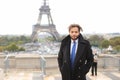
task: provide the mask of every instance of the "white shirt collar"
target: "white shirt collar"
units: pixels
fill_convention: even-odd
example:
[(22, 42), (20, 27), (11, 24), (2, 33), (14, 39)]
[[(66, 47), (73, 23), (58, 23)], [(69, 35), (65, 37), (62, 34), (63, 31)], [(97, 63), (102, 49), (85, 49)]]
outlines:
[[(73, 43), (75, 41), (71, 39), (71, 43)], [(75, 42), (78, 43), (78, 39), (76, 39)]]

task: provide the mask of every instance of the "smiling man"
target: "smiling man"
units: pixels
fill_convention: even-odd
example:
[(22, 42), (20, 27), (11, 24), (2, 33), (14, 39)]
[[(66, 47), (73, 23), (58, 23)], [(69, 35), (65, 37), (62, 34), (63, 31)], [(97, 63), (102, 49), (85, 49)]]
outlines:
[(91, 46), (89, 42), (83, 38), (82, 34), (79, 32), (83, 30), (82, 29), (78, 24), (71, 24), (69, 27), (69, 35), (67, 36), (62, 40), (58, 56), (58, 62), (60, 71), (62, 76), (62, 80), (86, 80), (86, 75), (88, 72), (90, 68), (93, 61), (93, 58)]

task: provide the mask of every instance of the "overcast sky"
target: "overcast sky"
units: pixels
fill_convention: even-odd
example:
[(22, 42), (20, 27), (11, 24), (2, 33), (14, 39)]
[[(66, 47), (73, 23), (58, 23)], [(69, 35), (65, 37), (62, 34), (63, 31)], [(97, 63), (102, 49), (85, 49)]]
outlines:
[[(51, 13), (53, 21), (56, 26), (57, 31), (61, 34), (67, 34), (68, 32), (68, 26), (73, 23), (76, 23), (81, 25), (83, 29), (83, 33), (107, 33), (120, 32), (120, 28), (119, 30), (120, 24), (120, 0), (47, 0), (50, 2), (48, 3), (51, 9)], [(32, 26), (37, 23), (38, 16), (40, 11), (39, 12), (39, 8), (43, 5), (43, 0), (0, 0), (0, 34), (32, 34)]]

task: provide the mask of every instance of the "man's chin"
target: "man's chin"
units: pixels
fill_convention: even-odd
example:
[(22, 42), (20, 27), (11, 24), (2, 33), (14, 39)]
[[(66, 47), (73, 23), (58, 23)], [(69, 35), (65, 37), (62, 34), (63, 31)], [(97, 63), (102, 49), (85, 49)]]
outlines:
[(72, 40), (76, 40), (78, 38), (71, 38)]

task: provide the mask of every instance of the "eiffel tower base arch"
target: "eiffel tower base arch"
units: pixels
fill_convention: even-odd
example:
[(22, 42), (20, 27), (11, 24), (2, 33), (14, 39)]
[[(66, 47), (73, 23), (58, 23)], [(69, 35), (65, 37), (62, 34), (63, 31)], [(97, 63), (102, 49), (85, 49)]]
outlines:
[(56, 29), (55, 27), (56, 26), (52, 24), (50, 25), (43, 25), (37, 24), (33, 26), (33, 30), (31, 38), (33, 43), (34, 42), (37, 40), (38, 40), (38, 36), (39, 32), (46, 32), (52, 35), (55, 40), (58, 41), (59, 39), (59, 34)]

